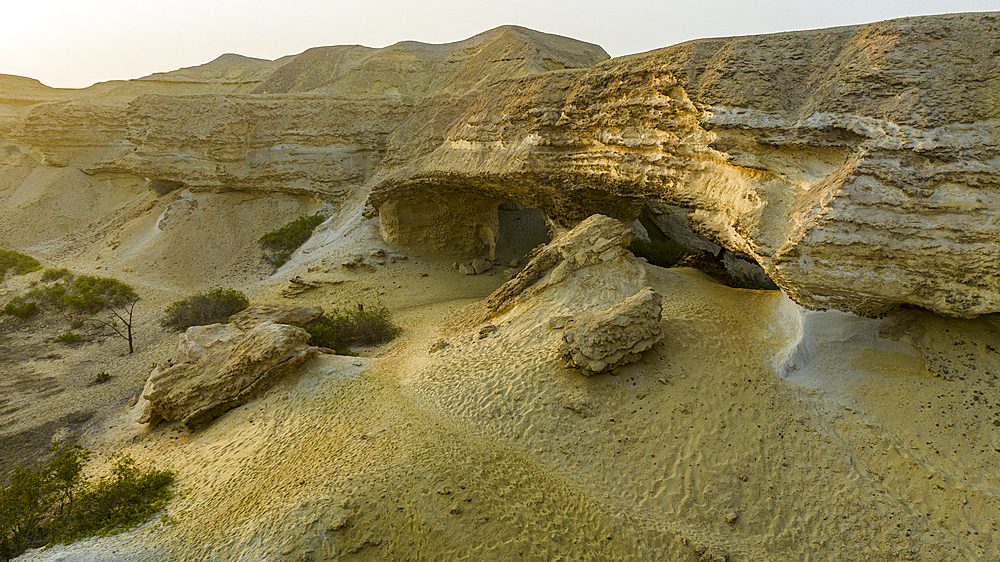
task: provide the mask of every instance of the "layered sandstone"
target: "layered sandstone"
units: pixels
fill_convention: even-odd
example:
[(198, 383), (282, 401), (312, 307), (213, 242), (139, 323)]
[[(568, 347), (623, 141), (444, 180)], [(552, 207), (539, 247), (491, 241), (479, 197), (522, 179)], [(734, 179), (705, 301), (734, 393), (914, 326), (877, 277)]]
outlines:
[(417, 205), (450, 192), (455, 205), (516, 199), (567, 227), (595, 211), (632, 221), (646, 198), (687, 208), (692, 226), (738, 254), (754, 258), (795, 301), (811, 308), (835, 308), (874, 316), (908, 303), (949, 315), (966, 316), (1000, 311), (996, 210), (999, 202), (1000, 78), (994, 62), (1000, 47), (1000, 16), (988, 13), (915, 18), (827, 30), (696, 41), (648, 53), (615, 59), (585, 70), (541, 75), (503, 82), (483, 93), (431, 154), (383, 173), (370, 199), (373, 209), (398, 208), (404, 200)]
[(445, 113), (442, 129), (474, 99), (472, 95), (497, 80), (520, 77), (553, 69), (585, 67), (608, 58), (606, 53), (596, 45), (507, 25), (459, 42), (437, 46), (408, 41), (380, 49), (355, 46), (319, 47), (271, 62), (228, 53), (207, 64), (125, 82), (100, 84), (80, 91), (55, 90), (28, 79), (9, 77), (0, 82), (0, 108), (22, 108), (7, 120), (0, 111), (0, 141), (18, 151), (37, 150), (48, 165), (75, 167), (91, 175), (118, 174), (179, 183), (195, 191), (286, 192), (315, 195), (327, 201), (340, 201), (367, 180), (393, 147), (390, 135), (412, 118), (423, 139), (432, 131), (430, 114)]
[[(555, 233), (597, 212), (628, 222), (660, 203), (682, 210), (691, 228), (740, 257), (757, 262), (796, 303), (878, 316), (903, 304), (960, 317), (1000, 311), (997, 232), (1000, 75), (994, 63), (1000, 48), (1000, 17), (994, 13), (920, 17), (825, 30), (697, 41), (610, 61), (598, 46), (508, 25), (447, 46), (405, 42), (378, 50), (357, 46), (321, 47), (271, 62), (228, 54), (207, 64), (130, 81), (100, 84), (80, 91), (53, 90), (28, 79), (0, 76), (0, 183), (10, 239), (37, 239), (35, 233), (18, 233), (18, 219), (34, 204), (17, 191), (30, 180), (52, 184), (68, 179), (91, 190), (115, 185), (131, 198), (137, 190), (304, 195), (336, 207), (368, 198), (367, 214), (380, 217), (383, 237), (392, 242), (465, 257), (491, 257), (501, 242), (496, 209), (512, 200), (543, 213)], [(95, 223), (67, 217), (62, 233)]]

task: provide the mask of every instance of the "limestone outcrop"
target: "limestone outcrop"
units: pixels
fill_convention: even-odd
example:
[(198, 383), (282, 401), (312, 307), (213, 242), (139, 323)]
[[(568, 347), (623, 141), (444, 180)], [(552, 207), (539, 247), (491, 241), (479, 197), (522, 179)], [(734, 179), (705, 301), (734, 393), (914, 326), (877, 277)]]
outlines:
[(80, 91), (51, 89), (29, 79), (0, 76), (0, 146), (8, 144), (21, 153), (35, 151), (48, 165), (75, 167), (91, 175), (121, 175), (176, 182), (194, 191), (227, 191), (278, 192), (311, 195), (336, 203), (366, 182), (380, 164), (405, 141), (407, 154), (441, 133), (475, 98), (474, 94), (496, 81), (557, 69), (585, 67), (609, 58), (598, 45), (506, 25), (462, 41), (438, 46), (409, 41), (378, 49), (359, 46), (319, 47), (271, 62), (228, 53), (207, 64), (123, 82), (101, 83)]
[(539, 247), (528, 256), (528, 263), (518, 275), (504, 284), (487, 298), (486, 305), (491, 315), (497, 315), (561, 282), (575, 272), (590, 266), (632, 257), (627, 248), (635, 236), (634, 231), (616, 219), (597, 214), (586, 219), (574, 228), (558, 235), (549, 244)]
[[(29, 79), (0, 76), (0, 191), (16, 194), (23, 179), (46, 174), (101, 187), (144, 184), (157, 193), (182, 188), (195, 192), (239, 191), (308, 195), (337, 208), (344, 202), (366, 200), (366, 217), (379, 217), (385, 240), (442, 254), (492, 258), (499, 243), (498, 207), (513, 202), (540, 211), (555, 234), (598, 212), (631, 224), (650, 201), (682, 209), (689, 228), (740, 258), (755, 262), (798, 304), (878, 316), (906, 304), (961, 318), (1000, 311), (1000, 225), (995, 221), (1000, 200), (1000, 84), (995, 62), (1000, 48), (1000, 13), (968, 13), (910, 18), (823, 30), (701, 40), (611, 60), (598, 46), (508, 25), (447, 46), (405, 42), (378, 50), (355, 46), (322, 47), (271, 62), (228, 54), (206, 65), (73, 91), (51, 89)], [(17, 221), (24, 194), (0, 200), (0, 209)], [(85, 228), (65, 218), (66, 230)]]
[(1000, 203), (1000, 80), (994, 63), (1000, 48), (1000, 14), (974, 13), (905, 19), (825, 30), (695, 41), (647, 53), (611, 60), (584, 70), (550, 73), (502, 82), (483, 92), (432, 152), (380, 174), (369, 200), (373, 211), (422, 204), (430, 193), (465, 207), (512, 199), (542, 211), (564, 228), (597, 211), (630, 222), (648, 198), (687, 209), (691, 226), (736, 254), (755, 260), (792, 299), (807, 307), (879, 315), (901, 305), (914, 305), (957, 317), (1000, 312), (1000, 230), (995, 219)]
[(250, 307), (229, 317), (229, 323), (235, 325), (238, 329), (246, 331), (261, 323), (269, 321), (278, 324), (291, 324), (298, 325), (305, 324), (323, 316), (324, 310), (319, 307), (308, 307), (284, 304), (269, 304)]
[(562, 335), (563, 341), (560, 351), (568, 366), (580, 369), (581, 373), (588, 376), (641, 360), (641, 354), (663, 338), (663, 332), (659, 324), (662, 311), (660, 295), (649, 287), (609, 308), (596, 311), (585, 311), (568, 320)]
[[(283, 377), (294, 372), (299, 366), (317, 353), (317, 348), (307, 345), (309, 334), (300, 328), (266, 320), (246, 329), (235, 323), (191, 327), (179, 337), (178, 355), (173, 362), (156, 367), (150, 375), (143, 390), (139, 423), (154, 423), (160, 420), (179, 421), (192, 430), (203, 426), (225, 412), (246, 402), (274, 385)], [(309, 310), (292, 313), (297, 317), (309, 316)], [(284, 311), (285, 317), (292, 311)]]

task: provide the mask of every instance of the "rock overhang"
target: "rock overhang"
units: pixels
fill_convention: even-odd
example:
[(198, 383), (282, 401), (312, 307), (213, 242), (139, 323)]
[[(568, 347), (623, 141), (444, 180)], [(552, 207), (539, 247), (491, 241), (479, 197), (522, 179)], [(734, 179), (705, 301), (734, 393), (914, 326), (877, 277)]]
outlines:
[[(813, 309), (833, 308), (877, 317), (901, 306), (914, 306), (961, 318), (1000, 311), (1000, 286), (997, 212), (1000, 208), (1000, 108), (990, 102), (1000, 90), (1000, 83), (970, 50), (986, 56), (1000, 48), (998, 14), (959, 14), (815, 31), (700, 41), (608, 61), (587, 69), (507, 80), (483, 92), (433, 149), (376, 180), (369, 202), (373, 207), (438, 190), (489, 193), (492, 198), (525, 200), (568, 228), (596, 211), (633, 220), (646, 199), (691, 209), (690, 226), (738, 254), (752, 257), (798, 303)], [(919, 50), (921, 72), (909, 71)]]

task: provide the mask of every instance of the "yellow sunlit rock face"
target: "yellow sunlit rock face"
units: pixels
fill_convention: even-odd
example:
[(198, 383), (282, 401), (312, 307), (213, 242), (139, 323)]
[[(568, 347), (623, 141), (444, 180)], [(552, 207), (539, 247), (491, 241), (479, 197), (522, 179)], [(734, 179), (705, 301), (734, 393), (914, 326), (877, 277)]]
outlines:
[[(18, 560), (985, 560), (1000, 559), (1000, 275), (1000, 151), (998, 147), (1000, 14), (984, 13), (925, 17), (814, 31), (702, 40), (614, 59), (590, 43), (507, 25), (456, 43), (318, 47), (271, 62), (228, 53), (204, 65), (76, 90), (51, 89), (30, 78), (0, 75), (0, 246), (37, 258), (44, 269), (2, 279), (0, 306), (54, 285), (55, 269), (119, 279), (135, 288), (135, 353), (91, 324), (104, 317), (43, 308), (31, 318), (0, 315), (0, 481), (5, 486), (16, 465), (44, 459), (51, 441), (79, 442), (99, 454), (116, 451), (177, 474), (175, 498), (144, 527), (26, 553)], [(326, 314), (383, 310), (403, 329), (394, 340), (344, 356), (309, 343), (302, 326)], [(243, 290), (253, 309), (180, 335), (159, 325), (168, 304), (217, 286)], [(280, 269), (266, 261), (258, 240), (301, 216), (328, 216)], [(62, 343), (71, 329), (85, 341)]]

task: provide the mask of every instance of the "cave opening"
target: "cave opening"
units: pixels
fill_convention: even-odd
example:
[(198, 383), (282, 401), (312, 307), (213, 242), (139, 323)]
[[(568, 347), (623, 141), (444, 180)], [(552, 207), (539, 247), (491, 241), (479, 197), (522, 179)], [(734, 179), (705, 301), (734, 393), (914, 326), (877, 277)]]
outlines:
[(183, 182), (174, 180), (157, 178), (149, 180), (149, 188), (156, 193), (158, 197), (161, 197), (176, 190), (184, 188), (185, 184)]
[(497, 210), (499, 226), (497, 237), (495, 257), (495, 262), (504, 264), (515, 260), (520, 260), (538, 245), (548, 243), (551, 239), (544, 213), (541, 209), (532, 209), (514, 200), (507, 200), (499, 205)]

